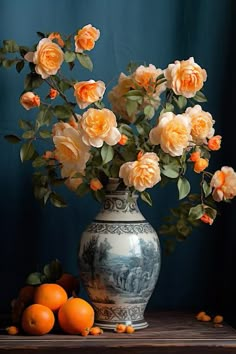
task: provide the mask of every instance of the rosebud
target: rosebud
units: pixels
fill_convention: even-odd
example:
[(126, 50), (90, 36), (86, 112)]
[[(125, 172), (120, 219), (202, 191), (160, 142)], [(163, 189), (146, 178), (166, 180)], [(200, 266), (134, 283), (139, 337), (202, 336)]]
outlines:
[(51, 88), (49, 93), (49, 97), (52, 99), (54, 99), (58, 96), (59, 92), (55, 89)]
[(30, 110), (32, 108), (41, 106), (40, 105), (40, 98), (39, 96), (34, 94), (34, 93), (29, 91), (29, 92), (24, 93), (20, 98), (20, 102), (23, 107), (27, 110)]
[(199, 158), (194, 164), (194, 170), (196, 173), (200, 173), (201, 172), (207, 168), (209, 163), (207, 159), (201, 158)]
[(219, 150), (221, 146), (221, 141), (222, 137), (220, 135), (216, 135), (209, 139), (208, 143), (208, 147), (210, 150), (215, 151)]
[(119, 141), (118, 140), (118, 144), (123, 145), (125, 145), (127, 143), (128, 139), (128, 137), (126, 135), (122, 134), (121, 133), (121, 137)]
[(200, 219), (201, 221), (207, 224), (212, 225), (212, 224), (214, 220), (207, 215), (208, 214), (203, 214), (203, 215)]
[(102, 183), (100, 182), (98, 178), (93, 178), (92, 180), (91, 178), (90, 184), (90, 188), (94, 191), (96, 191), (102, 189), (103, 187)]
[(198, 151), (194, 152), (190, 155), (190, 160), (193, 162), (195, 162), (200, 159), (200, 152)]

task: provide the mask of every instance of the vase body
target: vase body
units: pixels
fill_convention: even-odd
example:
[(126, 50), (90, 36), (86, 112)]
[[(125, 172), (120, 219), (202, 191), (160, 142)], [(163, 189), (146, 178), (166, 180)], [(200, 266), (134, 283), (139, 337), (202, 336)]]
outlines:
[(78, 256), (80, 277), (83, 285), (92, 303), (95, 313), (95, 325), (105, 329), (114, 329), (117, 323), (132, 324), (135, 329), (145, 328), (149, 325), (144, 318), (144, 312), (150, 297), (155, 287), (159, 275), (161, 259), (160, 246), (157, 234), (141, 213), (137, 204), (137, 197), (130, 198), (127, 191), (118, 191), (116, 192), (107, 192), (103, 206), (101, 210), (92, 222), (83, 233), (81, 237)]

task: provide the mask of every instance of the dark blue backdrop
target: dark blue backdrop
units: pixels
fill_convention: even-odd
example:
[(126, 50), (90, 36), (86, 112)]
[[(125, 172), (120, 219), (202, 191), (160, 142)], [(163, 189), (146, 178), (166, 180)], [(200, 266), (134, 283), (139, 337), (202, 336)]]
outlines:
[[(205, 93), (209, 99), (204, 108), (211, 112), (216, 122), (215, 126), (218, 133), (223, 135), (223, 146), (221, 151), (214, 160), (215, 167), (219, 168), (222, 164), (236, 166), (234, 142), (235, 142), (235, 57), (233, 53), (235, 26), (233, 19), (235, 15), (235, 7), (233, 0), (218, 1), (214, 0), (118, 0), (40, 0), (2, 0), (0, 4), (0, 39), (14, 39), (21, 44), (30, 45), (37, 40), (36, 31), (48, 32), (57, 31), (67, 34), (78, 28), (90, 23), (101, 30), (101, 37), (91, 55), (94, 63), (94, 73), (86, 73), (86, 78), (101, 79), (107, 83), (123, 71), (130, 60), (149, 63), (164, 68), (176, 59), (186, 59), (192, 56), (208, 73), (208, 80), (205, 86)], [(22, 79), (13, 68), (8, 71), (0, 69), (0, 157), (1, 165), (0, 194), (1, 235), (0, 248), (0, 312), (8, 311), (11, 298), (15, 296), (28, 273), (54, 258), (59, 258), (69, 272), (77, 273), (76, 257), (78, 241), (82, 231), (96, 213), (99, 207), (90, 197), (78, 199), (72, 194), (66, 193), (71, 205), (67, 209), (59, 210), (49, 205), (42, 210), (32, 196), (31, 185), (31, 167), (20, 163), (18, 146), (9, 144), (3, 139), (3, 135), (15, 132), (18, 119), (24, 117), (25, 112), (18, 102), (18, 98), (22, 90)], [(234, 254), (236, 249), (235, 238), (235, 201), (231, 206), (222, 208), (222, 214), (213, 225), (197, 231), (186, 241), (178, 245), (175, 252), (170, 256), (163, 256), (160, 278), (149, 305), (152, 308), (215, 308), (230, 314), (231, 310), (235, 310), (234, 299), (235, 292), (234, 285), (235, 269)], [(154, 202), (154, 208), (139, 204), (143, 213), (157, 230), (161, 223), (161, 219), (175, 203), (175, 190), (162, 190), (158, 189), (151, 191)], [(83, 74), (78, 71), (78, 79), (83, 78)]]

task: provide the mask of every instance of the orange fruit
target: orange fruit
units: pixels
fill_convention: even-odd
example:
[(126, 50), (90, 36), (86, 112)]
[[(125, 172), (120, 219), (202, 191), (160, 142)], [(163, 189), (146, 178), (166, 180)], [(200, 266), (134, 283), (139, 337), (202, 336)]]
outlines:
[(19, 333), (19, 328), (15, 326), (10, 326), (6, 328), (7, 334), (11, 335), (15, 335)]
[(92, 307), (88, 302), (83, 299), (79, 298), (71, 298), (58, 310), (58, 321), (61, 328), (64, 332), (71, 334), (79, 334), (87, 328), (91, 328), (94, 322), (94, 311)]
[(117, 324), (115, 328), (115, 332), (120, 333), (124, 333), (126, 330), (126, 325), (124, 324)]
[(22, 315), (21, 324), (24, 331), (29, 334), (34, 335), (43, 335), (49, 332), (50, 332), (53, 327), (55, 322), (55, 318), (53, 312), (47, 307), (43, 305), (39, 304), (32, 304), (25, 309)]
[(131, 325), (127, 325), (126, 328), (125, 332), (131, 334), (135, 332), (135, 328)]
[(94, 335), (99, 335), (103, 333), (103, 331), (100, 327), (96, 326), (95, 327), (91, 327), (89, 333), (89, 334)]
[(76, 277), (69, 273), (63, 273), (62, 276), (55, 282), (59, 285), (62, 286), (67, 293), (67, 294), (69, 298), (72, 294), (74, 290), (76, 293), (79, 287), (79, 281)]
[(34, 298), (34, 303), (39, 304), (46, 306), (53, 311), (56, 311), (67, 301), (68, 297), (66, 292), (60, 285), (53, 283), (47, 283), (39, 285), (35, 291)]
[(24, 303), (24, 304), (28, 304), (33, 301), (34, 294), (35, 290), (35, 287), (31, 285), (27, 285), (23, 287), (19, 290), (18, 299)]

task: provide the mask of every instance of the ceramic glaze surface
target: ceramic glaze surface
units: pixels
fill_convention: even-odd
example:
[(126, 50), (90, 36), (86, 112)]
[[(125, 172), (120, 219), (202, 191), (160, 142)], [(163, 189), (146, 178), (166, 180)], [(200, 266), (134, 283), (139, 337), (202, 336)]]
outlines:
[(79, 257), (80, 275), (84, 286), (90, 298), (95, 311), (95, 323), (103, 328), (107, 328), (114, 329), (116, 323), (130, 323), (137, 329), (147, 327), (147, 323), (144, 318), (144, 312), (149, 299), (155, 287), (159, 275), (161, 258), (159, 241), (157, 234), (153, 228), (145, 219), (138, 207), (136, 197), (130, 199), (127, 192), (115, 192), (107, 195), (102, 209), (95, 219), (88, 227), (82, 235), (79, 250)]

